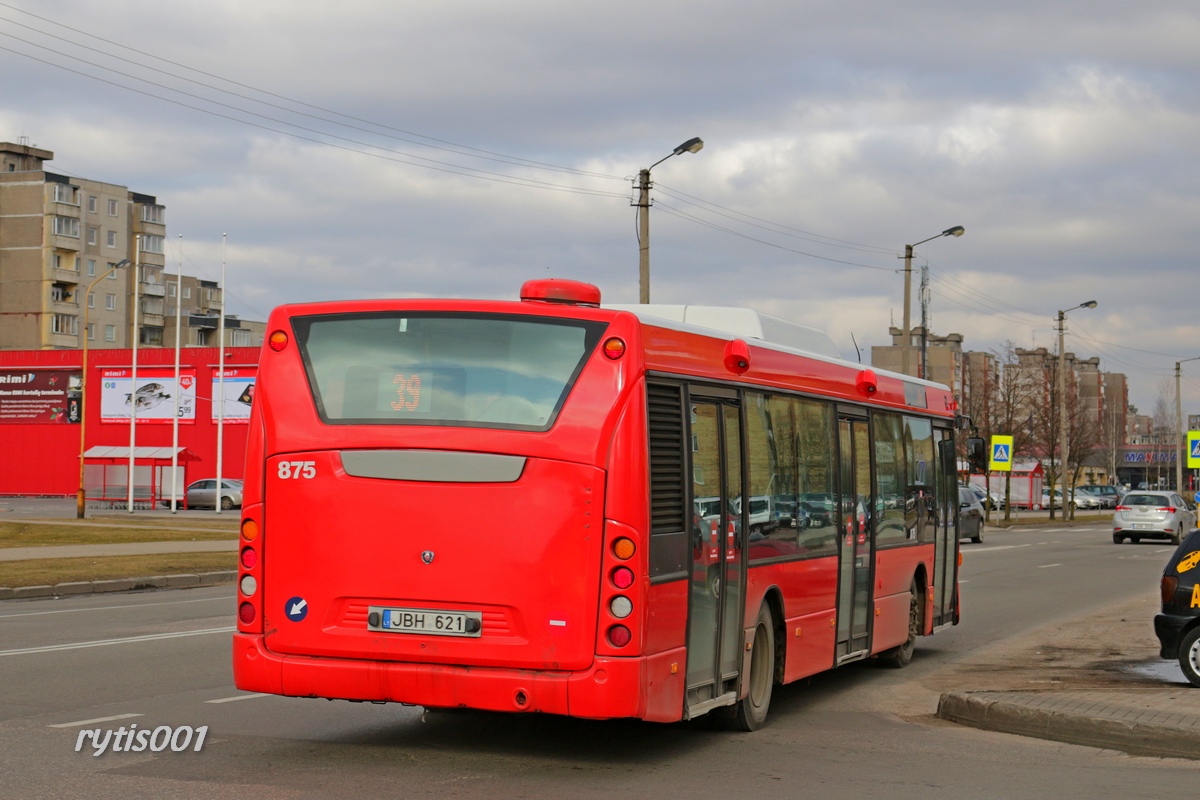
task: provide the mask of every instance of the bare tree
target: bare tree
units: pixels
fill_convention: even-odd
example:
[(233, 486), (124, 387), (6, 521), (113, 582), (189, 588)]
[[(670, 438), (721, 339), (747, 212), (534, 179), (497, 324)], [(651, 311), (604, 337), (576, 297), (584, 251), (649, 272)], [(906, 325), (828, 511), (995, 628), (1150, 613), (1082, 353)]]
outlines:
[[(1152, 449), (1155, 466), (1155, 478), (1156, 488), (1162, 486), (1165, 478), (1168, 484), (1173, 471), (1169, 467), (1168, 461), (1175, 450), (1173, 434), (1175, 428), (1174, 407), (1174, 385), (1170, 377), (1162, 377), (1158, 383), (1152, 425)], [(1167, 467), (1165, 474), (1163, 467)]]
[[(1035, 384), (1027, 370), (1023, 370), (1018, 363), (1015, 345), (1010, 341), (1006, 341), (1002, 349), (995, 354), (1002, 365), (1001, 377), (991, 406), (992, 412), (990, 426), (995, 432), (1014, 436), (1011, 457), (1014, 463), (1018, 455), (1034, 459), (1033, 391)], [(1011, 520), (1011, 472), (1005, 474), (1005, 520)]]

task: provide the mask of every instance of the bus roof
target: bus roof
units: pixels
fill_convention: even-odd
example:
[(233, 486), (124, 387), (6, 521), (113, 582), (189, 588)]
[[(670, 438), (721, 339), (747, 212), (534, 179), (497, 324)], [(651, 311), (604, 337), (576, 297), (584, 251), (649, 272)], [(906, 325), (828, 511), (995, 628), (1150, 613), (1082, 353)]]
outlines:
[(740, 337), (747, 337), (778, 344), (794, 349), (840, 360), (840, 355), (832, 341), (823, 331), (814, 327), (792, 322), (747, 308), (693, 305), (635, 305), (615, 304), (602, 307), (632, 312), (645, 321), (669, 320), (720, 331)]

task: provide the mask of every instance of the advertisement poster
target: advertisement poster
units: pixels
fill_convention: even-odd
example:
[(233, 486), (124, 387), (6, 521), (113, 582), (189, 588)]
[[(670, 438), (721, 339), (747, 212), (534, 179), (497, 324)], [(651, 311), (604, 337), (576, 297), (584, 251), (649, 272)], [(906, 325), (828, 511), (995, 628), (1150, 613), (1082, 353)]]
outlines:
[[(54, 370), (0, 369), (0, 424), (19, 424), (38, 423), (56, 424), (78, 422), (78, 397), (81, 387), (81, 376), (78, 370)], [(76, 414), (75, 419), (70, 415), (73, 408)]]
[[(249, 422), (250, 412), (254, 395), (257, 368), (238, 367), (240, 368), (226, 368), (224, 374), (224, 391), (223, 418), (225, 424), (245, 424)], [(215, 371), (212, 383), (212, 421), (217, 422), (222, 404), (221, 383)]]
[(132, 370), (128, 368), (102, 369), (101, 423), (129, 423), (133, 402), (137, 403), (137, 423), (156, 424), (171, 423), (175, 415), (178, 393), (178, 416), (181, 423), (194, 423), (196, 406), (196, 381), (194, 368), (180, 370), (179, 384), (176, 388), (173, 367), (139, 368), (137, 375), (137, 386), (133, 387)]

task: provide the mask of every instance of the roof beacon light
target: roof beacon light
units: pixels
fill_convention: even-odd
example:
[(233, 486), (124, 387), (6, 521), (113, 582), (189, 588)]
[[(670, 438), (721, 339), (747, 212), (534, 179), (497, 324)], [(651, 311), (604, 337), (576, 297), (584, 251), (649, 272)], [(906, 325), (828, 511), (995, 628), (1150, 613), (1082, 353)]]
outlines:
[(565, 279), (548, 278), (525, 281), (521, 288), (520, 297), (521, 301), (533, 301), (599, 307), (601, 300), (600, 288), (588, 283)]

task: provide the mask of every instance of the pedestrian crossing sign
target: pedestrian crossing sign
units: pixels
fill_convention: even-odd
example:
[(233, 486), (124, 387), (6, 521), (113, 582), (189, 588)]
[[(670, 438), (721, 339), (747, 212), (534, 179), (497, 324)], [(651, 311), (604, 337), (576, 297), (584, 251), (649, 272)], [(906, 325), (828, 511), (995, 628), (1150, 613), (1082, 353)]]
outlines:
[(993, 435), (991, 439), (991, 454), (989, 465), (989, 471), (1011, 471), (1013, 436)]
[(1187, 460), (1187, 469), (1194, 469), (1200, 468), (1200, 431), (1189, 431), (1187, 434), (1187, 445), (1188, 449)]

